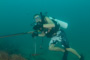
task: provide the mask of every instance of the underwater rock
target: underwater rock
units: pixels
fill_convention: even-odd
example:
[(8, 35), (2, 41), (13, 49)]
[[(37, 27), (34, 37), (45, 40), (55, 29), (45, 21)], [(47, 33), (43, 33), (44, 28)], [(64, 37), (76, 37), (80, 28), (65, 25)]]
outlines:
[(14, 54), (10, 56), (9, 60), (27, 60), (24, 58), (20, 55), (19, 55)]
[(0, 60), (8, 60), (8, 53), (1, 51), (0, 52)]
[(4, 51), (0, 51), (0, 60), (27, 60), (25, 58), (20, 55), (14, 54), (9, 54)]

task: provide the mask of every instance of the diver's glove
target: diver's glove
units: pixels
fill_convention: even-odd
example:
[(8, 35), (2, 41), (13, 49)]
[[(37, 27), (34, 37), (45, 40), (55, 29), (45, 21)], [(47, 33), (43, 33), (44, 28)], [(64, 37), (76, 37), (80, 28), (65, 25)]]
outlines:
[(34, 37), (38, 36), (38, 31), (34, 31), (32, 34), (32, 37)]

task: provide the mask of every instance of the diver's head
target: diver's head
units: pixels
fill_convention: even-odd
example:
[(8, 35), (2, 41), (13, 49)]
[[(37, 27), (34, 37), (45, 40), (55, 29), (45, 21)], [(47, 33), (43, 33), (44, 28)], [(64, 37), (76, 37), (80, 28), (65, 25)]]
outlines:
[(34, 17), (36, 23), (39, 22), (41, 22), (41, 18), (39, 14), (35, 14)]

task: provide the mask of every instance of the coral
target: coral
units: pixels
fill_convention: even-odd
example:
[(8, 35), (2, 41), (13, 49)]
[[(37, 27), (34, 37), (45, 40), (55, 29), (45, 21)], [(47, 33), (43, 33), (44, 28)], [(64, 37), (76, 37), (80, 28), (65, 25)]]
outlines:
[(14, 54), (10, 56), (9, 60), (27, 60), (24, 58), (20, 55), (19, 55)]
[(14, 54), (13, 54), (9, 56), (9, 54), (3, 51), (0, 51), (0, 60), (27, 60), (25, 58), (20, 55)]
[(0, 60), (8, 60), (8, 53), (1, 51), (0, 52)]

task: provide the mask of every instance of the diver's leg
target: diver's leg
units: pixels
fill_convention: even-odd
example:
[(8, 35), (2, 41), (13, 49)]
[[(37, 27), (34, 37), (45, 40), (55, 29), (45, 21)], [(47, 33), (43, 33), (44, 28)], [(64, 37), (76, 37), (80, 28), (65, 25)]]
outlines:
[(50, 46), (49, 44), (49, 50), (56, 51), (66, 52), (65, 51), (65, 50), (59, 47), (55, 47), (55, 44), (51, 44)]
[[(81, 54), (80, 56), (79, 54), (75, 49), (71, 48), (70, 48), (68, 40), (64, 31), (61, 31), (61, 35), (62, 41), (61, 40), (62, 45), (65, 49), (66, 54), (64, 55), (67, 55), (69, 51), (70, 52), (71, 52), (77, 56), (80, 60), (84, 60), (84, 58)], [(68, 51), (68, 52), (67, 53), (67, 51)], [(63, 57), (64, 57), (64, 56), (63, 55)]]
[(71, 52), (77, 56), (79, 57), (77, 58), (81, 58), (81, 57), (77, 51), (75, 49), (71, 48), (66, 48), (67, 51)]
[(65, 50), (59, 47), (56, 47), (55, 44), (57, 44), (59, 41), (59, 36), (55, 35), (57, 36), (53, 36), (50, 41), (49, 44), (49, 50), (56, 51), (66, 52), (65, 51)]
[[(81, 58), (81, 57), (77, 52), (77, 51), (72, 48), (70, 48), (68, 40), (64, 31), (62, 29), (61, 32), (61, 36), (62, 40), (61, 43), (63, 48), (64, 46), (66, 53), (65, 55), (67, 56), (68, 52), (71, 52), (77, 56), (79, 57), (77, 58)], [(64, 57), (64, 56), (63, 55), (63, 57)]]

